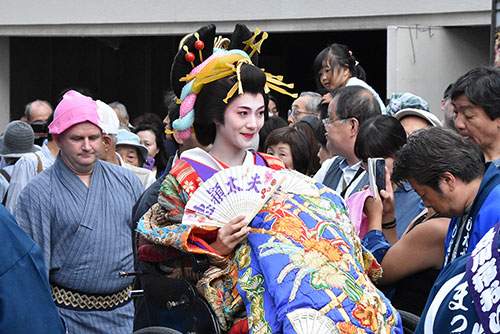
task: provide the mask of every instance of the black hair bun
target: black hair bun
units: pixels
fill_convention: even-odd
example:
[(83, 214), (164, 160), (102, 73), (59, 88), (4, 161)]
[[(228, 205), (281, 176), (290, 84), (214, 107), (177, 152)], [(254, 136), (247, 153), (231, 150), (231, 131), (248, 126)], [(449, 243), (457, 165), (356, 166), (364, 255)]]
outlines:
[[(252, 31), (250, 31), (246, 25), (237, 23), (231, 36), (228, 50), (234, 49), (238, 49), (242, 50), (247, 46), (243, 42), (247, 41), (254, 35)], [(252, 63), (257, 66), (258, 62), (258, 54), (256, 51), (251, 58)], [(252, 50), (247, 48), (246, 52), (249, 54)]]
[[(204, 60), (200, 60), (199, 51), (195, 48), (195, 44), (198, 40), (195, 36), (195, 33), (191, 34), (184, 42), (183, 45), (187, 46), (188, 50), (194, 54), (193, 66), (197, 66), (212, 55), (213, 51), (216, 27), (213, 23), (200, 28), (196, 31), (199, 36), (199, 40), (205, 44), (201, 52)], [(185, 59), (186, 51), (181, 47), (178, 51), (174, 59), (171, 69), (171, 75), (170, 77), (172, 89), (177, 97), (180, 97), (181, 92), (186, 82), (180, 82), (179, 79), (190, 73), (193, 68), (191, 63)]]

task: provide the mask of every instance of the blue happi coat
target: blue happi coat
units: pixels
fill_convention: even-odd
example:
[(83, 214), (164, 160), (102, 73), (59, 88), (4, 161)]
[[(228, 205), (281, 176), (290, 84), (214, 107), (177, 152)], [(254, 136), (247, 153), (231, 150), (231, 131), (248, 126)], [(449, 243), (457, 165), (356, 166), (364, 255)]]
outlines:
[[(129, 271), (133, 270), (132, 237), (132, 207), (143, 190), (143, 186), (136, 176), (124, 168), (101, 161), (96, 162), (89, 188), (70, 170), (59, 156), (53, 166), (40, 174), (24, 189), (20, 195), (15, 214), (19, 224), (43, 250), (44, 258), (50, 283), (88, 294), (109, 294), (122, 290), (131, 283), (131, 278), (119, 278), (119, 271)], [(87, 311), (58, 308), (66, 322), (70, 333), (128, 333), (132, 332), (133, 310), (132, 302), (111, 311)]]
[[(470, 253), (479, 241), (490, 228), (500, 221), (500, 173), (496, 166), (492, 163), (486, 163), (486, 170), (479, 188), (471, 207), (462, 237), (456, 236), (461, 222), (461, 217), (451, 219), (445, 242), (445, 265), (449, 263), (455, 258)], [(454, 242), (459, 244), (457, 255), (452, 254), (452, 250), (454, 246)]]

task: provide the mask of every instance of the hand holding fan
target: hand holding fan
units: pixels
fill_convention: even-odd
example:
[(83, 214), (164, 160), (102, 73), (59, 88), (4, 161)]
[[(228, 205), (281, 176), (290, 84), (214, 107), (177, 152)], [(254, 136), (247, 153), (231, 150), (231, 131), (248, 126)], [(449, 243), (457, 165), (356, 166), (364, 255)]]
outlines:
[(269, 168), (255, 165), (249, 166), (238, 166), (225, 169), (215, 174), (200, 186), (189, 200), (186, 205), (182, 223), (193, 225), (205, 225), (222, 227), (233, 219), (238, 216), (245, 216), (246, 221), (251, 221), (268, 199), (281, 184), (285, 178), (285, 175)]

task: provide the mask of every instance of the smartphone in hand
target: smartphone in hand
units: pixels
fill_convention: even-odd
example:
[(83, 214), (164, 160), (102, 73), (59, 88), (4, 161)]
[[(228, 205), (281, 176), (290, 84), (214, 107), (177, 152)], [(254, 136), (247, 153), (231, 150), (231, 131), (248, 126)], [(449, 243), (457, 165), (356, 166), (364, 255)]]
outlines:
[(374, 199), (376, 199), (377, 193), (375, 190), (375, 184), (379, 194), (381, 190), (385, 190), (386, 179), (385, 178), (385, 160), (382, 158), (368, 158), (368, 168), (369, 182), (370, 188), (374, 195)]

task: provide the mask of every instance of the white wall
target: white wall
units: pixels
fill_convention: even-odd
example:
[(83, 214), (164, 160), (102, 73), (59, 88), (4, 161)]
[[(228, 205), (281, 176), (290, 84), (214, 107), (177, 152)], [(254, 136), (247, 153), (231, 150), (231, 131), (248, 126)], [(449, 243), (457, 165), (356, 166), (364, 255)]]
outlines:
[(10, 117), (9, 112), (10, 114), (10, 66), (9, 43), (9, 37), (0, 37), (0, 103), (0, 133), (2, 133), (9, 121)]
[(350, 1), (336, 0), (318, 0), (314, 1), (294, 0), (259, 0), (245, 1), (223, 0), (192, 0), (188, 1), (154, 0), (141, 1), (137, 0), (108, 1), (98, 0), (79, 1), (75, 0), (26, 0), (22, 1), (10, 0), (3, 0), (0, 12), (0, 35), (62, 36), (77, 35), (140, 35), (163, 34), (186, 34), (209, 22), (217, 23), (219, 32), (230, 32), (236, 22), (243, 22), (252, 27), (258, 26), (267, 31), (307, 31), (328, 30), (383, 29), (390, 25), (404, 25), (413, 24), (455, 26), (485, 25), (490, 23), (491, 0), (420, 0), (416, 1), (402, 0), (354, 0)]
[(443, 115), (440, 109), (440, 103), (444, 91), (448, 84), (454, 82), (458, 77), (474, 67), (482, 65), (488, 65), (489, 57), (489, 27), (461, 28), (451, 28), (431, 27), (430, 31), (425, 27), (393, 26), (388, 28), (387, 52), (387, 98), (394, 92), (410, 92), (422, 97), (430, 104), (431, 111), (441, 119)]
[(388, 31), (388, 96), (394, 91), (409, 90), (426, 98), (434, 111), (438, 110), (437, 103), (445, 86), (470, 67), (487, 62), (489, 33), (476, 37), (477, 30), (433, 28), (433, 38), (424, 38), (425, 32), (415, 39), (417, 62), (413, 62), (407, 25), (457, 27), (477, 27), (490, 25), (492, 0), (420, 0), (416, 1), (402, 0), (318, 0), (314, 1), (294, 0), (259, 0), (245, 1), (223, 0), (196, 0), (184, 1), (162, 0), (124, 0), (118, 1), (88, 0), (84, 1), (72, 0), (2, 0), (0, 14), (0, 108), (0, 127), (4, 121), (3, 110), (8, 110), (9, 100), (9, 52), (8, 39), (1, 36), (95, 36), (182, 35), (193, 31), (206, 23), (215, 22), (219, 33), (231, 32), (236, 22), (246, 23), (251, 29), (257, 27), (270, 32), (362, 30), (385, 29), (389, 26), (400, 26)]

